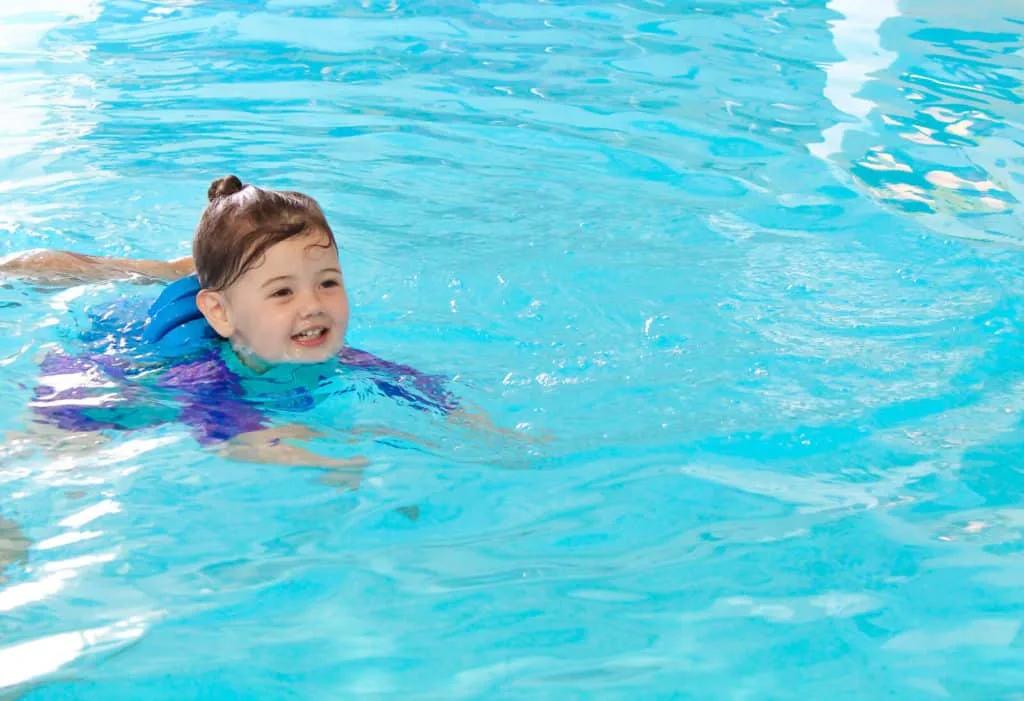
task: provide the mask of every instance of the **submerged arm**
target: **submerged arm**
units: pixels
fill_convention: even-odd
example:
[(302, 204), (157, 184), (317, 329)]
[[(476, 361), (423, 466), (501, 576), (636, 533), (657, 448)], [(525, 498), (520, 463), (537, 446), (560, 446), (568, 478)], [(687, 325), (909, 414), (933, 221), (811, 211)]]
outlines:
[(448, 420), (454, 424), (490, 435), (512, 439), (529, 443), (547, 443), (554, 439), (550, 434), (543, 432), (538, 435), (533, 435), (521, 431), (517, 428), (509, 428), (498, 426), (483, 409), (477, 408), (460, 408), (447, 415)]
[(446, 377), (423, 373), (410, 366), (385, 360), (369, 352), (347, 346), (341, 353), (341, 360), (348, 366), (364, 368), (374, 373), (372, 380), (383, 394), (409, 402), (413, 406), (422, 410), (440, 413), (454, 424), (491, 435), (537, 443), (547, 442), (552, 439), (549, 435), (532, 436), (519, 430), (497, 426), (482, 409), (468, 405), (465, 401), (457, 399), (447, 386)]
[(69, 251), (44, 249), (19, 253), (0, 259), (0, 274), (20, 276), (49, 283), (71, 283), (140, 277), (151, 279), (173, 280), (192, 273), (195, 267), (191, 257), (184, 257), (168, 261), (142, 259), (112, 258), (75, 253)]
[(240, 461), (291, 466), (327, 468), (337, 472), (332, 482), (339, 486), (355, 489), (361, 481), (362, 469), (369, 463), (364, 457), (358, 456), (350, 458), (333, 458), (321, 455), (289, 441), (312, 437), (320, 434), (300, 425), (295, 424), (246, 432), (234, 437), (223, 445), (220, 452), (226, 457)]

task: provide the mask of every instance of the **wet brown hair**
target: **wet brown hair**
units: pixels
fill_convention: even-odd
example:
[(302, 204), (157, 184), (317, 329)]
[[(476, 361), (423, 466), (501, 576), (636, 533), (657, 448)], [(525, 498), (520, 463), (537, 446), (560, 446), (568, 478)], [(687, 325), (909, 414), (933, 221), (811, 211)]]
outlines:
[(265, 253), (274, 245), (293, 238), (318, 234), (328, 237), (324, 247), (337, 247), (334, 235), (319, 204), (313, 198), (298, 192), (268, 190), (244, 184), (234, 174), (212, 181), (207, 193), (209, 202), (196, 229), (193, 242), (193, 257), (199, 281), (203, 288), (221, 291), (258, 264)]

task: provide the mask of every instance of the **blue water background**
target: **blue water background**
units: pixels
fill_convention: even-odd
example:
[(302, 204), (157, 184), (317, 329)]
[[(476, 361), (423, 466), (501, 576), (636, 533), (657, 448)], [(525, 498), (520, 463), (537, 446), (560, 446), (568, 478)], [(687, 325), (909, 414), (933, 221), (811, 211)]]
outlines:
[[(328, 434), (310, 447), (334, 455), (366, 454), (372, 463), (358, 492), (335, 489), (316, 471), (234, 463), (196, 446), (185, 427), (169, 426), (84, 447), (15, 440), (47, 346), (72, 346), (90, 305), (156, 290), (98, 283), (59, 292), (12, 280), (0, 287), (0, 428), (8, 437), (0, 463), (0, 510), (32, 543), (0, 583), (0, 694), (23, 699), (341, 698), (1016, 699), (1024, 687), (1022, 296), (1024, 165), (1022, 14), (1009, 0), (606, 2), (431, 2), (44, 0), (0, 10), (0, 254), (41, 246), (146, 258), (185, 255), (211, 179), (229, 173), (268, 187), (302, 189), (320, 200), (337, 232), (354, 309), (350, 341), (388, 358), (454, 377), (454, 386), (502, 425), (554, 437), (546, 445), (489, 438), (388, 403), (341, 397), (308, 416)], [(432, 450), (347, 436), (347, 426), (382, 423), (436, 444)]]

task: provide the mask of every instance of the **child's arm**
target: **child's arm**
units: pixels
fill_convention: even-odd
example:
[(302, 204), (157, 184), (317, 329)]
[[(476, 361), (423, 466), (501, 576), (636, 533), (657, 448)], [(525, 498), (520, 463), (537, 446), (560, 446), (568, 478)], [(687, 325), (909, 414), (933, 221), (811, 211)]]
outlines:
[(190, 274), (195, 270), (191, 256), (168, 261), (141, 259), (111, 258), (75, 253), (69, 251), (41, 249), (14, 254), (0, 260), (0, 274), (13, 275), (53, 284), (70, 283), (139, 277), (154, 279), (173, 280)]
[(234, 387), (229, 383), (219, 383), (217, 377), (203, 376), (202, 372), (215, 373), (224, 369), (220, 364), (199, 362), (189, 367), (178, 366), (179, 378), (169, 378), (176, 386), (183, 382), (193, 390), (203, 387), (205, 392), (185, 396), (179, 419), (193, 428), (193, 433), (201, 445), (216, 449), (222, 456), (239, 461), (302, 467), (313, 467), (352, 472), (351, 487), (358, 486), (360, 479), (359, 469), (368, 464), (364, 457), (334, 458), (318, 454), (290, 441), (309, 439), (323, 434), (300, 424), (269, 426), (265, 413), (235, 394)]
[(302, 467), (326, 468), (337, 472), (336, 477), (344, 477), (340, 481), (336, 478), (331, 481), (334, 485), (354, 489), (359, 486), (362, 476), (362, 469), (368, 465), (366, 458), (359, 456), (348, 458), (333, 458), (321, 455), (288, 441), (312, 436), (316, 433), (297, 424), (254, 431), (242, 434), (225, 443), (219, 452), (225, 457), (239, 461)]
[(544, 432), (534, 435), (515, 429), (506, 428), (496, 425), (487, 413), (483, 410), (475, 407), (471, 409), (461, 407), (448, 415), (448, 420), (455, 424), (490, 435), (500, 437), (537, 444), (552, 442), (553, 438), (551, 434)]
[(363, 368), (372, 372), (371, 378), (381, 392), (387, 396), (400, 399), (422, 410), (437, 412), (455, 424), (496, 436), (542, 444), (551, 440), (549, 435), (532, 436), (521, 431), (497, 426), (482, 409), (470, 406), (455, 397), (446, 386), (446, 380), (442, 376), (425, 374), (410, 366), (385, 360), (369, 352), (347, 346), (341, 353), (341, 359), (347, 366)]

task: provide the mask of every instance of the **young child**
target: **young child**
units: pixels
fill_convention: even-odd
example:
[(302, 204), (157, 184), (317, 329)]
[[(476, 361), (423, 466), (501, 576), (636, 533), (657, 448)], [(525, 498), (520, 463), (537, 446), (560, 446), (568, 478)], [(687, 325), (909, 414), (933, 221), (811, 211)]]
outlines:
[[(338, 468), (359, 468), (365, 459), (321, 456), (286, 440), (312, 437), (316, 432), (299, 425), (272, 426), (264, 412), (247, 398), (242, 379), (270, 372), (283, 364), (312, 366), (316, 377), (323, 363), (336, 362), (365, 374), (380, 392), (423, 410), (454, 418), (466, 417), (440, 379), (345, 346), (349, 305), (335, 237), (317, 201), (301, 193), (268, 190), (245, 184), (233, 175), (213, 181), (208, 190), (208, 203), (195, 232), (192, 257), (168, 262), (94, 257), (61, 251), (32, 251), (0, 261), (0, 272), (50, 280), (100, 280), (121, 277), (171, 280), (196, 273), (194, 279), (179, 280), (164, 293), (177, 292), (147, 321), (141, 337), (159, 341), (175, 330), (176, 320), (161, 329), (163, 310), (183, 307), (182, 322), (201, 327), (227, 342), (197, 343), (190, 357), (167, 363), (153, 383), (151, 366), (110, 352), (75, 355), (53, 351), (42, 363), (42, 379), (31, 405), (37, 420), (69, 432), (135, 429), (142, 413), (136, 410), (143, 382), (155, 391), (170, 394), (176, 400), (175, 419), (191, 426), (202, 444), (219, 446), (233, 458), (266, 462)], [(302, 390), (285, 398), (292, 407), (309, 407), (315, 401), (311, 392)], [(122, 389), (112, 397), (108, 389), (111, 380)], [(70, 375), (79, 379), (69, 387), (65, 378)]]

